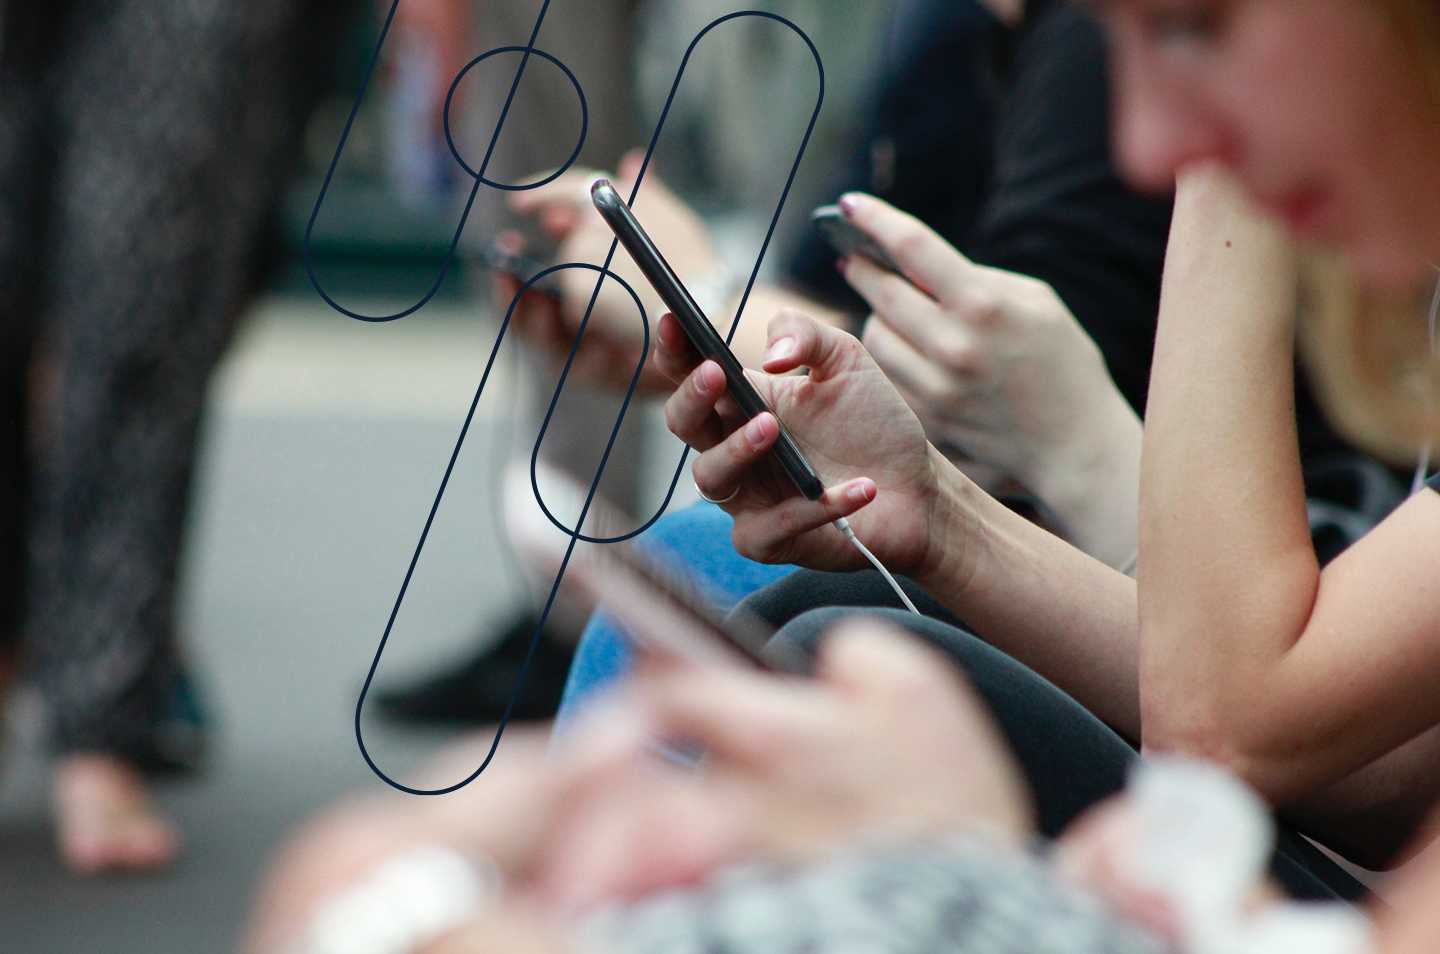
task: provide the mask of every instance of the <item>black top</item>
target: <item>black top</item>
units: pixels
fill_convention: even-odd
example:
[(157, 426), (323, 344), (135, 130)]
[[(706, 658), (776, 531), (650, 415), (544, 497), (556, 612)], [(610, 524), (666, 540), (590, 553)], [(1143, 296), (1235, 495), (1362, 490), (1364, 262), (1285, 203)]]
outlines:
[[(1050, 284), (1099, 347), (1121, 393), (1142, 415), (1148, 386), (1171, 205), (1169, 198), (1137, 195), (1123, 182), (1113, 162), (1105, 38), (1099, 26), (1083, 10), (1056, 0), (1032, 0), (1020, 26), (1008, 29), (975, 0), (907, 0), (902, 9), (866, 123), (868, 143), (833, 181), (835, 195), (849, 189), (867, 190), (920, 217), (976, 261), (1038, 278)], [(865, 305), (832, 268), (835, 254), (817, 234), (809, 234), (791, 259), (791, 276), (809, 292), (855, 314), (865, 314)], [(1297, 369), (1297, 423), (1305, 464), (1358, 454), (1333, 431), (1316, 405), (1302, 367)], [(1408, 478), (1400, 474), (1395, 485), (1397, 495)]]
[[(1137, 195), (1122, 183), (1112, 161), (1104, 34), (1090, 17), (1069, 5), (1043, 0), (1030, 4), (1021, 26), (1008, 29), (974, 0), (913, 0), (904, 7), (866, 125), (868, 143), (835, 180), (835, 193), (852, 188), (871, 192), (919, 216), (975, 261), (1039, 278), (1051, 284), (1101, 350), (1118, 387), (1134, 407), (1143, 409), (1153, 344), (1161, 272), (1170, 216), (1170, 199)], [(810, 292), (860, 314), (865, 307), (833, 269), (834, 251), (811, 235), (792, 258), (791, 274)]]

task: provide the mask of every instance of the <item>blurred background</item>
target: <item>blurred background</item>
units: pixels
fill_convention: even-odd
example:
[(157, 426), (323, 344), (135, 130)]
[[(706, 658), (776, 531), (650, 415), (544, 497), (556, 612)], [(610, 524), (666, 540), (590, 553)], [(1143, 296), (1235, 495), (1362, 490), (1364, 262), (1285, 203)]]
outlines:
[[(353, 706), (496, 335), (487, 275), (473, 258), (505, 224), (496, 197), (482, 188), (453, 264), (427, 306), (402, 321), (368, 323), (347, 318), (323, 303), (304, 271), (303, 242), (313, 205), (364, 76), (388, 4), (302, 4), (251, 37), (265, 61), (228, 46), (227, 83), (199, 115), (266, 139), (265, 173), (246, 186), (236, 147), (216, 146), (234, 168), (198, 189), (253, 196), (245, 240), (188, 265), (203, 289), (222, 283), (225, 262), (244, 254), (248, 279), (234, 278), (232, 327), (216, 338), (214, 376), (199, 375), (204, 410), (178, 561), (176, 632), (211, 734), (203, 770), (157, 788), (186, 841), (179, 865), (155, 875), (76, 878), (54, 853), (43, 714), (34, 689), (12, 691), (0, 769), (0, 947), (13, 952), (206, 951), (231, 947), (271, 848), (305, 814), (348, 790), (390, 793), (363, 764), (352, 733)], [(315, 273), (334, 300), (359, 313), (385, 316), (426, 295), (445, 259), (472, 181), (452, 164), (434, 115), (438, 77), (492, 45), (525, 43), (540, 0), (401, 0), (414, 11), (399, 19), (356, 117), (312, 235)], [(696, 53), (655, 156), (660, 174), (711, 222), (729, 263), (748, 271), (816, 100), (816, 72), (802, 41), (774, 21), (727, 23)], [(535, 439), (518, 404), (535, 370), (505, 353), (484, 395), (398, 619), (376, 682), (400, 683), (468, 650), (534, 594), (497, 537), (497, 468)], [(689, 39), (706, 23), (736, 6), (719, 0), (669, 0), (619, 4), (553, 0), (536, 45), (573, 65), (587, 95), (591, 136), (635, 146), (647, 142)], [(812, 37), (825, 63), (825, 107), (767, 265), (776, 266), (822, 200), (836, 159), (855, 150), (866, 81), (880, 62), (893, 5), (885, 0), (755, 0), (745, 6), (787, 15)], [(23, 7), (3, 4), (7, 73), (47, 74), (51, 61), (124, 45), (102, 76), (145, 92), (134, 64), (186, 58), (181, 29), (142, 4), (100, 4), (89, 35), (28, 45)], [(507, 54), (476, 66), (457, 91), (454, 128), (460, 151), (476, 164), (493, 123), (482, 92), (508, 86), (518, 57)], [(366, 719), (366, 735), (375, 760), (400, 779), (454, 732)], [(657, 507), (680, 449), (650, 415), (644, 445), (615, 449), (641, 461), (641, 512)], [(573, 131), (579, 115), (525, 97), (568, 87), (557, 69), (537, 60), (510, 123), (535, 115)], [(266, 5), (239, 4), (198, 36), (239, 35)], [(25, 153), (24, 110), (12, 110), (5, 146), (17, 164)], [(69, 93), (40, 83), (34, 101), (65, 115)], [(149, 176), (175, 185), (193, 172), (150, 158)], [(536, 170), (494, 163), (487, 174), (501, 182), (521, 182)], [(241, 211), (218, 205), (206, 213), (215, 231), (239, 221)], [(587, 47), (613, 68), (584, 70), (567, 50)], [(37, 268), (83, 284), (56, 254)], [(126, 118), (114, 135), (144, 137), (140, 123)], [(138, 112), (171, 129), (159, 105)], [(3, 226), (12, 240), (21, 232), (20, 211)], [(169, 312), (182, 329), (193, 315), (182, 306)], [(182, 5), (188, 18), (207, 17), (204, 4)], [(600, 37), (624, 35), (612, 56)], [(114, 266), (143, 270), (139, 253)], [(431, 14), (441, 28), (413, 29)], [(22, 245), (21, 258), (51, 244)], [(450, 48), (435, 37), (467, 37)]]

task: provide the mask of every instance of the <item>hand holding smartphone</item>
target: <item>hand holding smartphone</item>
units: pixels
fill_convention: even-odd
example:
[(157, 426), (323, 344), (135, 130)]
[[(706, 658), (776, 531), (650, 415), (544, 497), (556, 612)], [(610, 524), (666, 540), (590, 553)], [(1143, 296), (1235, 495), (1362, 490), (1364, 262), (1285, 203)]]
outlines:
[[(745, 375), (741, 364), (645, 232), (631, 210), (608, 180), (598, 179), (590, 188), (594, 205), (666, 306), (674, 315), (691, 344), (703, 358), (715, 361), (723, 369), (727, 382), (727, 390), (748, 420), (771, 410)], [(815, 501), (824, 493), (824, 484), (781, 423), (779, 437), (771, 451), (789, 478), (803, 496)]]

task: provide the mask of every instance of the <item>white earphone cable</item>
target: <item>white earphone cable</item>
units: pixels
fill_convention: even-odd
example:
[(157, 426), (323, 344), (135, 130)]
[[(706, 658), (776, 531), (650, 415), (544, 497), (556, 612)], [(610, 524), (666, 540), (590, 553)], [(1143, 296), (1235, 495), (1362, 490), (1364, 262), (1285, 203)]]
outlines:
[(883, 577), (909, 611), (917, 615), (922, 615), (918, 609), (893, 576), (882, 563), (858, 538), (846, 518), (842, 517), (833, 521), (833, 525), (849, 540)]

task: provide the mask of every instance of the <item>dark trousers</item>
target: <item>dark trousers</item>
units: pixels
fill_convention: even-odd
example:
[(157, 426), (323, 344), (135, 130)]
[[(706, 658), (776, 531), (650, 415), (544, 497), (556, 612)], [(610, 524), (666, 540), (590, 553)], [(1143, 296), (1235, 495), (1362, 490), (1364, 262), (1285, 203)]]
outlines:
[[(987, 703), (1021, 765), (1035, 799), (1042, 834), (1054, 838), (1088, 807), (1121, 789), (1138, 754), (1135, 746), (1046, 679), (965, 629), (960, 621), (911, 581), (902, 582), (925, 616), (920, 618), (898, 607), (898, 600), (880, 576), (872, 571), (843, 574), (801, 570), (754, 594), (740, 605), (779, 628), (776, 638), (813, 653), (826, 632), (844, 618), (860, 612), (904, 628), (944, 651), (961, 669)], [(1300, 899), (1360, 899), (1368, 894), (1362, 885), (1292, 829), (1281, 825), (1271, 871), (1289, 894)]]
[(207, 384), (235, 321), (256, 288), (269, 219), (298, 149), (300, 127), (317, 84), (316, 65), (328, 62), (345, 5), (338, 0), (158, 3), (147, 0), (60, 0), (45, 4), (0, 0), (0, 644), (25, 638), (28, 669), (46, 698), (57, 748), (116, 753), (137, 762), (164, 761), (159, 724), (174, 700), (180, 668), (175, 602), (180, 554)]

